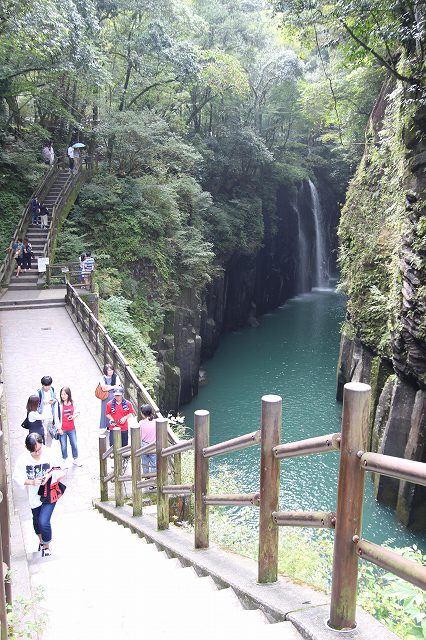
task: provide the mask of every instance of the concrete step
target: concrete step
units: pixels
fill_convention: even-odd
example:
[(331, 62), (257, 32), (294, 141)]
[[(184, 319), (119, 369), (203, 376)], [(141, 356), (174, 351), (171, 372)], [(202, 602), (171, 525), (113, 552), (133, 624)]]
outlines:
[(0, 308), (5, 309), (3, 308), (10, 307), (14, 309), (27, 308), (29, 304), (32, 307), (41, 307), (46, 304), (52, 304), (60, 306), (65, 305), (65, 301), (64, 296), (57, 295), (56, 297), (46, 298), (31, 298), (31, 296), (27, 296), (24, 298), (16, 300), (6, 299), (0, 298)]
[(31, 272), (21, 272), (20, 276), (19, 277), (15, 276), (12, 276), (10, 280), (11, 283), (17, 283), (22, 282), (26, 283), (33, 282), (37, 282), (38, 278), (38, 273), (35, 271)]
[(38, 288), (37, 287), (36, 283), (32, 284), (32, 283), (23, 282), (18, 279), (20, 281), (9, 284), (8, 289), (9, 290), (14, 291), (31, 290), (35, 290)]
[[(123, 638), (136, 639), (142, 635), (160, 640), (213, 640), (240, 637), (246, 640), (260, 640), (279, 637), (283, 640), (302, 640), (290, 622), (270, 624), (260, 611), (244, 609), (234, 592), (229, 588), (218, 590), (211, 577), (198, 577), (192, 567), (183, 567), (177, 558), (168, 559), (166, 552), (158, 552), (156, 546), (133, 534), (129, 530), (90, 511), (75, 514), (62, 511), (53, 521), (52, 557), (43, 559), (34, 552), (38, 541), (33, 533), (34, 548), (29, 551), (33, 587), (40, 585), (45, 589), (41, 608), (48, 614), (48, 623), (43, 635), (43, 640), (100, 638), (107, 640)], [(120, 588), (123, 606), (115, 606), (111, 599), (113, 590)], [(65, 601), (69, 610), (78, 612), (71, 625), (63, 609)]]
[(60, 302), (49, 302), (45, 301), (41, 302), (35, 301), (28, 301), (19, 305), (7, 304), (2, 304), (0, 301), (0, 311), (18, 311), (32, 309), (48, 309), (67, 306), (64, 301)]

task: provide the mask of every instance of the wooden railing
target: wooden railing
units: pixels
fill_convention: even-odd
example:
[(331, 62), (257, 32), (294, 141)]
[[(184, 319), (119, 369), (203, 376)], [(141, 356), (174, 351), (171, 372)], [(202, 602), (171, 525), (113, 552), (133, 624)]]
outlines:
[(63, 285), (69, 282), (76, 290), (83, 289), (93, 292), (93, 272), (83, 274), (80, 270), (80, 262), (71, 262), (58, 263), (46, 265), (46, 284), (49, 286), (57, 284)]
[[(280, 396), (268, 395), (262, 398), (261, 429), (209, 447), (209, 411), (199, 410), (194, 413), (194, 438), (168, 446), (167, 420), (160, 416), (156, 421), (156, 458), (157, 526), (160, 531), (169, 527), (169, 496), (194, 494), (194, 547), (200, 549), (209, 548), (209, 507), (213, 505), (259, 507), (259, 536), (258, 583), (274, 583), (278, 576), (278, 526), (296, 526), (334, 529), (335, 537), (333, 559), (331, 605), (328, 626), (335, 630), (347, 630), (355, 628), (358, 569), (359, 558), (377, 565), (421, 588), (426, 590), (426, 567), (387, 549), (361, 538), (361, 526), (365, 471), (371, 471), (426, 486), (426, 464), (414, 461), (366, 452), (368, 437), (368, 414), (370, 386), (359, 383), (345, 384), (341, 432), (280, 445), (282, 402)], [(279, 510), (280, 460), (331, 451), (340, 452), (340, 463), (336, 512), (300, 512)], [(142, 515), (142, 492), (155, 484), (153, 474), (141, 474), (140, 455), (154, 451), (154, 444), (141, 447), (139, 426), (131, 426), (131, 446), (120, 448), (120, 428), (114, 429), (114, 445), (107, 450), (105, 435), (99, 437), (101, 484), (101, 500), (108, 500), (108, 482), (114, 483), (116, 505), (120, 507), (123, 503), (120, 488), (124, 480), (132, 480), (133, 502), (133, 516)], [(209, 493), (209, 461), (211, 457), (254, 446), (259, 443), (261, 448), (260, 475), (260, 491), (255, 493), (214, 495)], [(175, 478), (175, 484), (169, 484), (168, 458), (194, 448), (194, 485), (183, 485)], [(125, 477), (122, 472), (123, 454), (130, 449), (132, 474)], [(107, 456), (114, 455), (114, 469), (107, 474)]]
[(156, 403), (142, 383), (141, 383), (123, 354), (113, 341), (105, 328), (95, 316), (89, 307), (82, 299), (73, 285), (67, 281), (66, 302), (74, 320), (81, 331), (99, 364), (112, 363), (115, 371), (118, 373), (124, 389), (125, 395), (132, 402), (133, 406), (138, 407), (145, 403), (151, 404), (157, 416), (162, 416)]
[[(24, 238), (31, 218), (31, 201), (32, 197), (36, 197), (38, 199), (43, 199), (45, 194), (53, 183), (59, 169), (58, 164), (50, 166), (39, 185), (32, 195), (25, 206), (12, 239), (11, 243), (16, 242), (20, 238)], [(14, 267), (14, 251), (8, 250), (5, 258), (0, 265), (0, 283), (4, 285), (8, 282)]]

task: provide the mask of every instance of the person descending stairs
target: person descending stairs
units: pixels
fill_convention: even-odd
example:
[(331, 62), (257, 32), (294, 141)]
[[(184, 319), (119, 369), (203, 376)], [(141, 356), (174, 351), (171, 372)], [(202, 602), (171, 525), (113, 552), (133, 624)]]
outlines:
[[(8, 288), (4, 289), (0, 299), (0, 311), (19, 309), (41, 308), (48, 309), (65, 305), (64, 289), (56, 287), (51, 289), (39, 288), (38, 264), (37, 259), (45, 254), (46, 244), (52, 220), (52, 214), (54, 207), (63, 206), (66, 201), (59, 203), (60, 198), (64, 192), (64, 188), (70, 177), (69, 169), (59, 169), (47, 194), (42, 200), (42, 204), (47, 206), (49, 212), (47, 229), (42, 228), (40, 224), (33, 224), (30, 219), (26, 234), (22, 239), (26, 238), (31, 245), (31, 249), (34, 256), (31, 261), (31, 269), (27, 271), (22, 270), (18, 278), (16, 274), (16, 266), (14, 265), (13, 272), (8, 283), (2, 285)], [(75, 189), (72, 197), (75, 197)]]
[(36, 290), (38, 278), (37, 263), (37, 258), (43, 255), (44, 250), (51, 222), (52, 209), (55, 205), (69, 176), (68, 170), (60, 170), (54, 182), (42, 204), (46, 205), (49, 211), (48, 222), (48, 228), (44, 229), (37, 225), (30, 224), (26, 236), (32, 247), (32, 253), (36, 256), (32, 259), (31, 270), (27, 271), (22, 270), (18, 278), (15, 269), (10, 281), (8, 288), (9, 291)]

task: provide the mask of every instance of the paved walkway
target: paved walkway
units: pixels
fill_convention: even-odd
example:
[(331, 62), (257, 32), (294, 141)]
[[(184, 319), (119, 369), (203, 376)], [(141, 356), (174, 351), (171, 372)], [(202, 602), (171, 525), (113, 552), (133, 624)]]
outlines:
[[(55, 552), (55, 530), (58, 537), (69, 518), (92, 509), (92, 497), (99, 497), (98, 433), (100, 402), (93, 396), (100, 372), (98, 366), (81, 339), (65, 308), (60, 307), (52, 309), (19, 309), (11, 311), (0, 311), (0, 335), (2, 344), (3, 376), (7, 413), (6, 437), (9, 442), (11, 470), (17, 458), (24, 449), (25, 432), (20, 425), (26, 414), (26, 404), (28, 397), (40, 387), (40, 380), (43, 375), (51, 375), (58, 396), (61, 386), (69, 386), (81, 413), (76, 420), (79, 454), (83, 467), (70, 467), (66, 477), (67, 491), (55, 509), (52, 519), (53, 533), (52, 551)], [(13, 485), (15, 515), (12, 513), (12, 565), (17, 573), (25, 571), (27, 560), (30, 575), (39, 572), (41, 560), (38, 553), (33, 553), (37, 548), (37, 540), (32, 527), (31, 513), (25, 493)], [(15, 598), (20, 592), (28, 595), (22, 575), (15, 575), (12, 584)], [(60, 459), (60, 446), (58, 442), (52, 443)], [(17, 529), (21, 525), (22, 537)]]

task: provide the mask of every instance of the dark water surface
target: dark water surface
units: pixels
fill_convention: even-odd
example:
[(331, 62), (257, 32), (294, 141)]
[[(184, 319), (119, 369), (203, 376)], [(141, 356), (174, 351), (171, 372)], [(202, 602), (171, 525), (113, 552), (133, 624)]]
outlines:
[[(331, 289), (321, 289), (292, 299), (274, 312), (262, 317), (258, 328), (248, 328), (227, 334), (222, 337), (220, 346), (214, 357), (203, 365), (208, 374), (208, 384), (201, 387), (198, 397), (181, 409), (188, 425), (193, 426), (193, 412), (197, 409), (205, 409), (211, 412), (210, 440), (212, 444), (256, 430), (260, 427), (261, 395), (278, 393), (283, 399), (282, 443), (340, 431), (341, 404), (335, 401), (336, 381), (336, 368), (339, 346), (339, 330), (344, 318), (345, 298)], [(281, 510), (335, 510), (338, 464), (338, 453), (329, 453), (281, 461)], [(397, 521), (392, 510), (374, 501), (371, 479), (367, 473), (363, 520), (363, 537), (378, 543), (394, 538), (396, 547), (417, 544), (426, 554), (426, 534), (415, 534), (406, 530)], [(259, 446), (213, 459), (211, 469), (222, 462), (227, 462), (236, 470), (241, 491), (254, 491), (259, 489)], [(253, 509), (252, 526), (257, 524), (258, 510)]]

